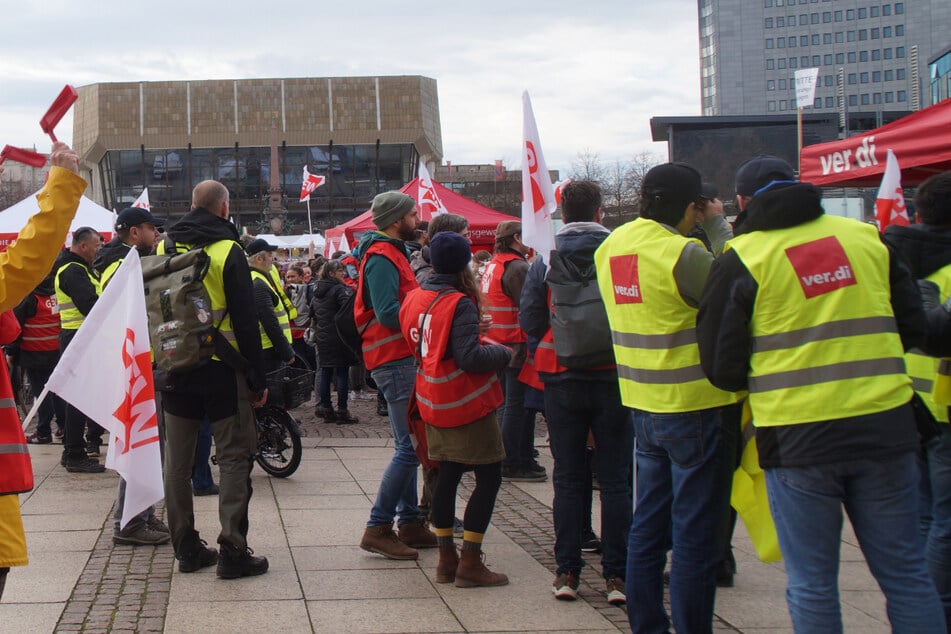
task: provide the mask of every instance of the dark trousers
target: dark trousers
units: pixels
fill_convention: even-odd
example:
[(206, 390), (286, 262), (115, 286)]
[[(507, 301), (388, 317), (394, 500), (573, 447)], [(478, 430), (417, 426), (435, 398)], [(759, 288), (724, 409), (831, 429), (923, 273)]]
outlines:
[[(40, 437), (48, 437), (52, 436), (51, 424), (54, 414), (59, 428), (65, 428), (66, 418), (65, 402), (55, 394), (49, 392), (39, 407), (36, 431), (36, 435)], [(34, 398), (38, 399), (56, 365), (37, 367), (24, 367), (30, 386), (30, 390)]]
[(348, 407), (349, 375), (349, 367), (320, 367), (319, 394), (319, 407), (332, 408), (331, 393), (331, 384), (333, 383), (337, 392), (337, 408), (345, 411)]
[(504, 467), (516, 468), (531, 464), (534, 460), (534, 450), (535, 410), (526, 410), (524, 403), (526, 385), (517, 379), (521, 368), (506, 367), (503, 371), (502, 383), (505, 400), (503, 405), (500, 419), (502, 435), (506, 456), (502, 463)]

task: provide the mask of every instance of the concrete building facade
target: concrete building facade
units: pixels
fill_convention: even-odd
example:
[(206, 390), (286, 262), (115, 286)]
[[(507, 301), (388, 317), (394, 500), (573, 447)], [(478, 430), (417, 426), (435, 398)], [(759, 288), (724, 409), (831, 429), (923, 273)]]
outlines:
[(419, 160), (434, 166), (442, 161), (442, 144), (436, 80), (419, 76), (286, 78), (91, 84), (80, 88), (75, 110), (73, 142), (93, 189), (90, 196), (108, 208), (127, 207), (146, 186), (154, 212), (171, 218), (188, 211), (191, 188), (201, 180), (212, 178), (225, 182), (232, 194), (232, 210), (253, 232), (272, 190), (272, 162), (277, 164), (276, 182), (286, 214), (287, 233), (306, 231), (305, 204), (298, 202), (304, 166), (328, 180), (310, 196), (315, 228), (329, 227), (367, 209), (375, 193), (400, 187), (414, 176)]

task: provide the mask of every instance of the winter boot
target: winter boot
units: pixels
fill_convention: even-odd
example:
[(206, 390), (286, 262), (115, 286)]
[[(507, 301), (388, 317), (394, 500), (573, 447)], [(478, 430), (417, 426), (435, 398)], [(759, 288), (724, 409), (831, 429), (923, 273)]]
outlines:
[(424, 520), (421, 519), (414, 522), (403, 524), (399, 526), (399, 540), (408, 546), (416, 549), (423, 548), (435, 548), (437, 545), (437, 539), (435, 534), (426, 525)]
[(455, 579), (455, 573), (458, 566), (459, 558), (451, 532), (448, 536), (438, 536), (439, 558), (436, 570), (435, 579), (436, 583), (452, 583)]
[(269, 563), (266, 557), (254, 556), (252, 549), (246, 547), (242, 548), (235, 547), (229, 544), (221, 544), (220, 555), (217, 568), (217, 577), (223, 579), (233, 579), (264, 574), (268, 571)]
[(354, 424), (359, 423), (359, 418), (351, 415), (348, 409), (336, 409), (335, 420), (336, 424), (341, 425)]
[(315, 413), (317, 417), (322, 419), (326, 423), (336, 422), (336, 415), (332, 407), (326, 407), (318, 405), (316, 408)]
[(418, 558), (418, 551), (404, 544), (393, 530), (392, 525), (380, 525), (366, 528), (360, 543), (360, 548), (366, 551), (380, 554), (389, 559), (400, 560), (414, 560)]
[(508, 578), (505, 574), (491, 572), (483, 563), (483, 556), (480, 543), (464, 541), (460, 559), (455, 574), (455, 586), (460, 588), (473, 587), (500, 586), (508, 584)]

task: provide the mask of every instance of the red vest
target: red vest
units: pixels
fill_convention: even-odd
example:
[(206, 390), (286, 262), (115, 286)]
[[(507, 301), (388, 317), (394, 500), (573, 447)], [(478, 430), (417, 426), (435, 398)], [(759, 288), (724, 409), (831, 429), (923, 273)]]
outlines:
[[(34, 483), (29, 451), (16, 408), (11, 382), (6, 363), (0, 361), (0, 495), (29, 492), (33, 487)], [(20, 332), (19, 324), (11, 311), (6, 311), (0, 318), (0, 343), (5, 344), (14, 341)]]
[(521, 256), (511, 253), (498, 253), (488, 263), (482, 278), (481, 289), (485, 301), (484, 310), (492, 319), (491, 325), (487, 335), (493, 339), (502, 343), (522, 343), (526, 342), (526, 336), (519, 326), (518, 321), (518, 305), (505, 294), (502, 287), (502, 279), (507, 263), (514, 260), (521, 260)]
[[(360, 284), (355, 298), (354, 309), (355, 324), (362, 334), (362, 349), (364, 362), (367, 370), (372, 370), (388, 362), (412, 357), (413, 353), (400, 331), (388, 328), (379, 323), (372, 308), (367, 308), (363, 296), (364, 284)], [(366, 265), (371, 256), (377, 255), (385, 257), (397, 268), (399, 275), (398, 297), (405, 298), (411, 290), (419, 287), (406, 256), (390, 242), (378, 241), (371, 244), (363, 255), (360, 270), (360, 280), (364, 279)]]
[(57, 302), (55, 295), (42, 295), (34, 293), (37, 303), (36, 314), (26, 320), (23, 326), (23, 334), (21, 342), (21, 350), (32, 352), (42, 352), (55, 351), (59, 349), (60, 320)]
[(544, 391), (544, 383), (542, 383), (535, 365), (534, 357), (530, 354), (526, 359), (517, 377), (520, 382), (528, 386), (541, 391)]
[[(421, 352), (420, 363), (415, 382), (416, 398), (422, 419), (432, 426), (446, 428), (460, 426), (482, 418), (499, 407), (504, 400), (497, 373), (491, 372), (476, 374), (465, 372), (458, 368), (452, 356), (446, 357), (456, 305), (466, 296), (460, 292), (448, 293), (433, 303), (439, 292), (417, 289), (407, 295), (400, 312), (400, 324), (405, 340)], [(419, 324), (428, 308), (429, 312), (424, 324)], [(418, 343), (422, 335), (422, 346)]]

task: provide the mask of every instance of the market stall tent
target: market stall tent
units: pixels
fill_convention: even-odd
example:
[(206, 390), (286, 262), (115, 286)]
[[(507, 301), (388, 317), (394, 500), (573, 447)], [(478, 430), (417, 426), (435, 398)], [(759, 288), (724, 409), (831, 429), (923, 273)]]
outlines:
[[(494, 246), (496, 226), (501, 222), (520, 219), (492, 209), (462, 196), (433, 180), (433, 187), (446, 208), (451, 213), (461, 215), (469, 220), (469, 236), (473, 246), (490, 249)], [(339, 245), (341, 235), (346, 235), (348, 244), (352, 247), (357, 244), (361, 235), (366, 231), (377, 229), (372, 221), (372, 213), (369, 210), (349, 221), (325, 231), (326, 238)], [(416, 178), (399, 190), (418, 201), (419, 179)], [(428, 221), (432, 218), (421, 218)]]
[(946, 100), (879, 128), (842, 140), (807, 146), (802, 149), (800, 180), (820, 186), (878, 187), (885, 169), (887, 150), (893, 149), (901, 169), (903, 187), (914, 186), (935, 174), (951, 170), (951, 100)]
[(312, 234), (286, 235), (278, 236), (274, 234), (258, 234), (256, 238), (264, 239), (269, 244), (284, 249), (308, 249), (311, 241), (315, 244), (315, 253), (322, 253), (325, 245), (325, 238), (319, 234)]
[[(19, 232), (26, 224), (30, 217), (40, 211), (35, 194), (1, 211), (0, 212), (0, 251), (4, 251), (17, 237)], [(70, 241), (72, 231), (85, 226), (91, 227), (100, 232), (105, 240), (111, 239), (114, 226), (114, 214), (82, 195), (77, 212), (70, 226), (70, 233), (67, 237), (67, 246)]]

